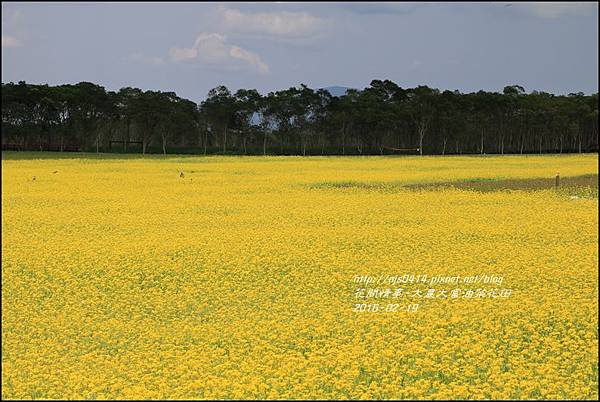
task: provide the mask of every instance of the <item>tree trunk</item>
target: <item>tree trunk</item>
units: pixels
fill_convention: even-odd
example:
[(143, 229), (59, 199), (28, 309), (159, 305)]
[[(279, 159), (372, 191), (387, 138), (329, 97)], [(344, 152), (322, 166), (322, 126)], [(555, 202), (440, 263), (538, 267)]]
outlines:
[(263, 155), (266, 156), (266, 149), (267, 139), (267, 135), (266, 130), (264, 134), (263, 145)]
[(282, 134), (279, 142), (280, 146), (280, 154), (283, 155), (283, 145), (284, 139)]
[(421, 122), (419, 125), (418, 133), (419, 135), (419, 150), (420, 156), (423, 156), (423, 139), (426, 132), (426, 124), (425, 122)]
[(562, 154), (563, 148), (563, 138), (564, 137), (560, 136), (560, 148), (559, 153)]
[(481, 139), (480, 148), (480, 152), (483, 156), (484, 152), (484, 131), (482, 128), (481, 133)]
[(207, 153), (207, 143), (208, 135), (208, 131), (206, 128), (204, 138), (204, 155), (208, 154)]
[(523, 154), (524, 142), (524, 137), (522, 134), (521, 139), (520, 150), (520, 154)]
[(124, 143), (124, 151), (127, 152), (128, 144), (128, 143), (130, 140), (130, 128), (131, 122), (129, 118), (127, 120), (127, 137)]
[(444, 138), (443, 145), (442, 155), (444, 156), (445, 155), (445, 151), (447, 142), (447, 138)]
[(346, 126), (345, 121), (343, 122), (342, 131), (342, 154), (345, 155), (345, 144)]

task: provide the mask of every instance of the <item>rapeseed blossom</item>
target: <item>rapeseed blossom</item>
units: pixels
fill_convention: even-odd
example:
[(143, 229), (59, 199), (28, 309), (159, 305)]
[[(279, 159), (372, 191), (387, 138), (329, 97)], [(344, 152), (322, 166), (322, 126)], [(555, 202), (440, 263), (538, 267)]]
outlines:
[[(598, 198), (572, 198), (556, 190), (477, 192), (452, 188), (411, 190), (396, 186), (330, 186), (326, 183), (430, 183), (474, 179), (550, 177), (559, 169), (562, 177), (597, 173), (598, 155), (577, 156), (404, 158), (184, 157), (180, 158), (2, 160), (2, 398), (99, 399), (219, 399), (223, 398), (298, 399), (420, 399), (592, 399), (598, 397)], [(372, 275), (413, 273), (445, 276), (487, 274), (501, 275), (512, 292), (509, 298), (466, 301), (440, 298), (422, 303), (417, 312), (385, 314), (352, 312), (355, 290), (351, 278), (367, 273)]]

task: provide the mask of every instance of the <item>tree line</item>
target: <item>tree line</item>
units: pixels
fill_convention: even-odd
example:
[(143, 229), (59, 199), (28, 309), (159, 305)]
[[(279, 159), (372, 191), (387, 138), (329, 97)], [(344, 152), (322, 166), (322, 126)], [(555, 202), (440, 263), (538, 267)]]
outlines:
[(588, 95), (581, 93), (558, 95), (535, 91), (528, 93), (519, 85), (506, 86), (502, 93), (481, 91), (473, 93), (440, 90), (426, 86), (403, 88), (388, 80), (374, 80), (363, 90), (349, 89), (343, 96), (334, 96), (325, 89), (311, 89), (304, 84), (264, 95), (253, 89), (241, 89), (233, 93), (225, 86), (214, 87), (200, 104), (179, 97), (173, 92), (163, 92), (127, 87), (115, 92), (89, 82), (56, 86), (28, 84), (24, 82), (2, 84), (2, 149), (27, 150), (164, 153), (317, 155), (452, 154), (558, 153), (598, 151), (598, 94)]

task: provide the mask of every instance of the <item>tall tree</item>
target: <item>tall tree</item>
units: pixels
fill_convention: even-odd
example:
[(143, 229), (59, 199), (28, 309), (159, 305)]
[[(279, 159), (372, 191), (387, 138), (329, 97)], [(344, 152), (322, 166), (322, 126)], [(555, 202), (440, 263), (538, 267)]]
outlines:
[(236, 104), (235, 99), (227, 87), (221, 85), (210, 90), (207, 99), (200, 105), (206, 112), (211, 127), (211, 131), (222, 131), (222, 149), (223, 153), (227, 153), (227, 142), (228, 130), (232, 122), (236, 112)]

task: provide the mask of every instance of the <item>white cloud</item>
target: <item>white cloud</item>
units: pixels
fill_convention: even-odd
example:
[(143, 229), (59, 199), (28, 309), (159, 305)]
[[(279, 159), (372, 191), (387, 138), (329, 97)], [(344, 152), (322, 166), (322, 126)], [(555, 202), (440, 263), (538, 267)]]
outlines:
[(324, 23), (321, 19), (305, 12), (272, 12), (244, 13), (236, 9), (220, 8), (225, 25), (229, 30), (245, 33), (268, 35), (280, 37), (294, 37), (311, 35), (317, 32)]
[(339, 6), (349, 11), (360, 14), (410, 14), (416, 11), (419, 7), (428, 5), (426, 3), (404, 2), (341, 2)]
[(148, 56), (144, 55), (141, 53), (135, 53), (129, 56), (129, 60), (145, 64), (157, 65), (161, 65), (165, 63), (164, 59), (162, 57), (154, 56)]
[(23, 14), (19, 9), (14, 9), (14, 4), (5, 4), (3, 1), (2, 6), (2, 48), (14, 48), (22, 46), (22, 41), (16, 37), (23, 37), (23, 33), (21, 29), (19, 29), (22, 24)]
[(256, 68), (258, 72), (262, 74), (266, 74), (270, 71), (268, 65), (263, 62), (257, 54), (246, 50), (241, 48), (237, 46), (232, 46), (230, 49), (230, 55), (234, 58), (242, 61)]
[(12, 48), (21, 46), (21, 42), (19, 40), (12, 36), (8, 36), (2, 35), (2, 40), (1, 44), (3, 48)]
[(172, 48), (170, 51), (171, 60), (175, 62), (181, 62), (197, 60), (205, 64), (217, 65), (227, 69), (235, 70), (246, 69), (262, 74), (269, 74), (269, 66), (262, 60), (258, 54), (244, 49), (238, 46), (228, 44), (225, 36), (217, 33), (202, 33), (198, 35), (194, 44), (191, 48)]
[(593, 12), (598, 10), (598, 6), (597, 3), (558, 2), (545, 2), (543, 3), (522, 3), (522, 6), (526, 8), (529, 12), (535, 16), (543, 18), (555, 18), (566, 15), (585, 16), (589, 16), (593, 15)]

